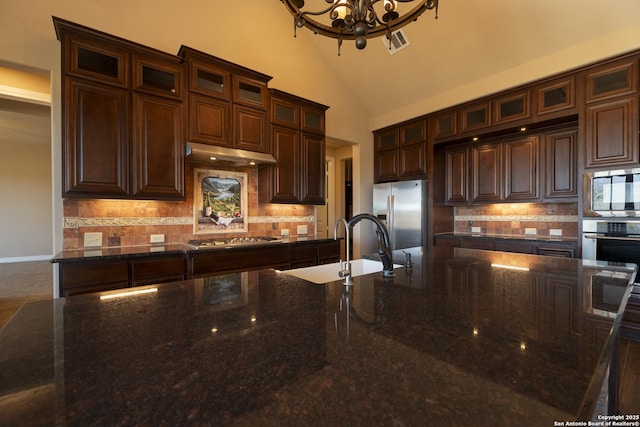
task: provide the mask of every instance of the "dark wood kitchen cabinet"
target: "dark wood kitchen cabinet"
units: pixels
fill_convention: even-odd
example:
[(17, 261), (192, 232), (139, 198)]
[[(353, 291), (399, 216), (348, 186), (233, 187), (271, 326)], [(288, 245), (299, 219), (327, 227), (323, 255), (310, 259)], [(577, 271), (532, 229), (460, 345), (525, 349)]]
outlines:
[(540, 163), (539, 142), (538, 135), (502, 141), (500, 140), (479, 144), (472, 144), (454, 145), (445, 149), (445, 203), (450, 204), (483, 203), (514, 201), (536, 201), (540, 199)]
[(188, 87), (188, 141), (265, 153), (271, 151), (267, 129), (268, 92), (267, 85), (271, 77), (183, 45), (178, 54), (187, 63)]
[(260, 165), (259, 170), (259, 201), (265, 203), (297, 203), (311, 205), (323, 205), (325, 201), (325, 116), (326, 106), (271, 88), (271, 105), (270, 112), (272, 153), (276, 159), (276, 165)]
[(502, 143), (488, 143), (486, 144), (475, 145), (471, 147), (472, 175), (472, 191), (471, 200), (474, 202), (489, 202), (500, 201), (502, 198), (503, 175), (502, 170)]
[(469, 202), (469, 147), (465, 146), (459, 147), (455, 146), (445, 150), (445, 156), (446, 162), (445, 166), (446, 182), (446, 196), (445, 201), (449, 203), (465, 202)]
[(427, 177), (427, 118), (419, 118), (393, 127), (374, 132), (375, 147), (374, 162), (375, 183), (409, 179), (419, 179)]
[(310, 241), (293, 243), (291, 247), (290, 268), (302, 268), (322, 264), (338, 262), (340, 257), (340, 240), (330, 240), (326, 241)]
[(184, 196), (184, 157), (182, 123), (183, 72), (180, 58), (54, 17), (57, 34), (62, 46), (63, 134), (63, 196), (79, 198), (124, 198), (170, 200), (182, 200)]
[(536, 200), (539, 196), (539, 169), (538, 162), (539, 156), (538, 149), (539, 146), (537, 137), (526, 137), (528, 138), (519, 139), (512, 141), (508, 141), (503, 144), (504, 148), (504, 182), (505, 186), (504, 201)]
[(548, 133), (543, 136), (544, 144), (544, 150), (543, 159), (545, 172), (541, 175), (547, 179), (541, 179), (541, 185), (543, 182), (544, 192), (543, 199), (551, 201), (576, 201), (578, 193), (577, 144), (577, 136), (578, 132), (576, 128), (571, 128), (567, 130), (561, 130)]
[(638, 97), (638, 58), (633, 57), (589, 69), (583, 73), (585, 85), (585, 102), (583, 128), (586, 141), (585, 168), (612, 166), (636, 165), (640, 162), (639, 151), (639, 131), (638, 118), (639, 114)]
[(97, 292), (172, 281), (182, 280), (186, 277), (185, 272), (185, 256), (181, 254), (165, 254), (133, 258), (133, 257), (110, 260), (100, 260), (80, 262), (59, 263), (59, 290), (61, 298), (84, 293)]
[(638, 117), (639, 112), (637, 95), (634, 95), (587, 105), (585, 109), (585, 115), (584, 125), (586, 141), (585, 167), (590, 168), (612, 166), (637, 165), (639, 161)]

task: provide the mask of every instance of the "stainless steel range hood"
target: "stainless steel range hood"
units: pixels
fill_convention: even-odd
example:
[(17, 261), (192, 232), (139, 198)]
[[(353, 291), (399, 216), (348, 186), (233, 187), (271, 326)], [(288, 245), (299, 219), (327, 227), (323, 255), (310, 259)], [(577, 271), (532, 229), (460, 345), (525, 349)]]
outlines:
[(186, 143), (186, 155), (188, 160), (195, 161), (200, 161), (215, 164), (226, 164), (236, 166), (252, 166), (262, 164), (275, 164), (276, 160), (272, 155), (268, 154), (217, 146), (191, 142)]

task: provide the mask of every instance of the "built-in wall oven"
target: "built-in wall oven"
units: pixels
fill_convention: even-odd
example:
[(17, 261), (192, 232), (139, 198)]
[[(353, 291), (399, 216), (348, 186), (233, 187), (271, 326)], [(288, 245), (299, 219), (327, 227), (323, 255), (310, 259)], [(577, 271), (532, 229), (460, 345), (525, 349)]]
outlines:
[[(594, 259), (622, 263), (634, 263), (640, 265), (640, 218), (637, 220), (605, 220), (585, 219), (583, 222), (583, 230), (582, 247), (583, 259)], [(640, 280), (637, 276), (636, 281)]]

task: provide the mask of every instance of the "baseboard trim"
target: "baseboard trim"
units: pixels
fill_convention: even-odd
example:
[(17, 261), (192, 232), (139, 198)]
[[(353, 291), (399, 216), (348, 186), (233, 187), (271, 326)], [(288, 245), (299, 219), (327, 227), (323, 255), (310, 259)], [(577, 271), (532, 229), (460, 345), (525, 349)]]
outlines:
[(53, 256), (51, 255), (39, 255), (35, 256), (14, 257), (10, 257), (0, 258), (0, 264), (4, 263), (8, 263), (27, 262), (36, 261), (51, 260)]

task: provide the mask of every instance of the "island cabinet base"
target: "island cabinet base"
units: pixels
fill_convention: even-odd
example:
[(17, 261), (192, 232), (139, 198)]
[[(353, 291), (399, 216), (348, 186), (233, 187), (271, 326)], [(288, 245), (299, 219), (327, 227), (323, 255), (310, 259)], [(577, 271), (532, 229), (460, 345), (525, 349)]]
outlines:
[(246, 271), (272, 268), (282, 270), (335, 262), (340, 259), (341, 240), (321, 239), (253, 245), (243, 245), (191, 250), (180, 244), (169, 253), (159, 254), (152, 248), (130, 248), (106, 249), (100, 250), (101, 256), (87, 256), (85, 251), (71, 251), (57, 257), (52, 261), (59, 264), (59, 296), (64, 297), (79, 294), (107, 291), (117, 289)]
[(151, 256), (140, 259), (127, 259), (103, 260), (68, 263), (60, 263), (59, 272), (59, 293), (61, 297), (67, 297), (72, 295), (111, 290), (143, 285), (181, 280), (185, 279), (185, 256), (181, 254), (171, 255)]
[(284, 269), (288, 268), (290, 260), (290, 249), (289, 245), (277, 244), (275, 245), (262, 245), (249, 248), (245, 247), (239, 248), (225, 248), (220, 250), (202, 251), (198, 252), (194, 251), (189, 253), (188, 260), (188, 278), (194, 278), (244, 271), (266, 268)]

